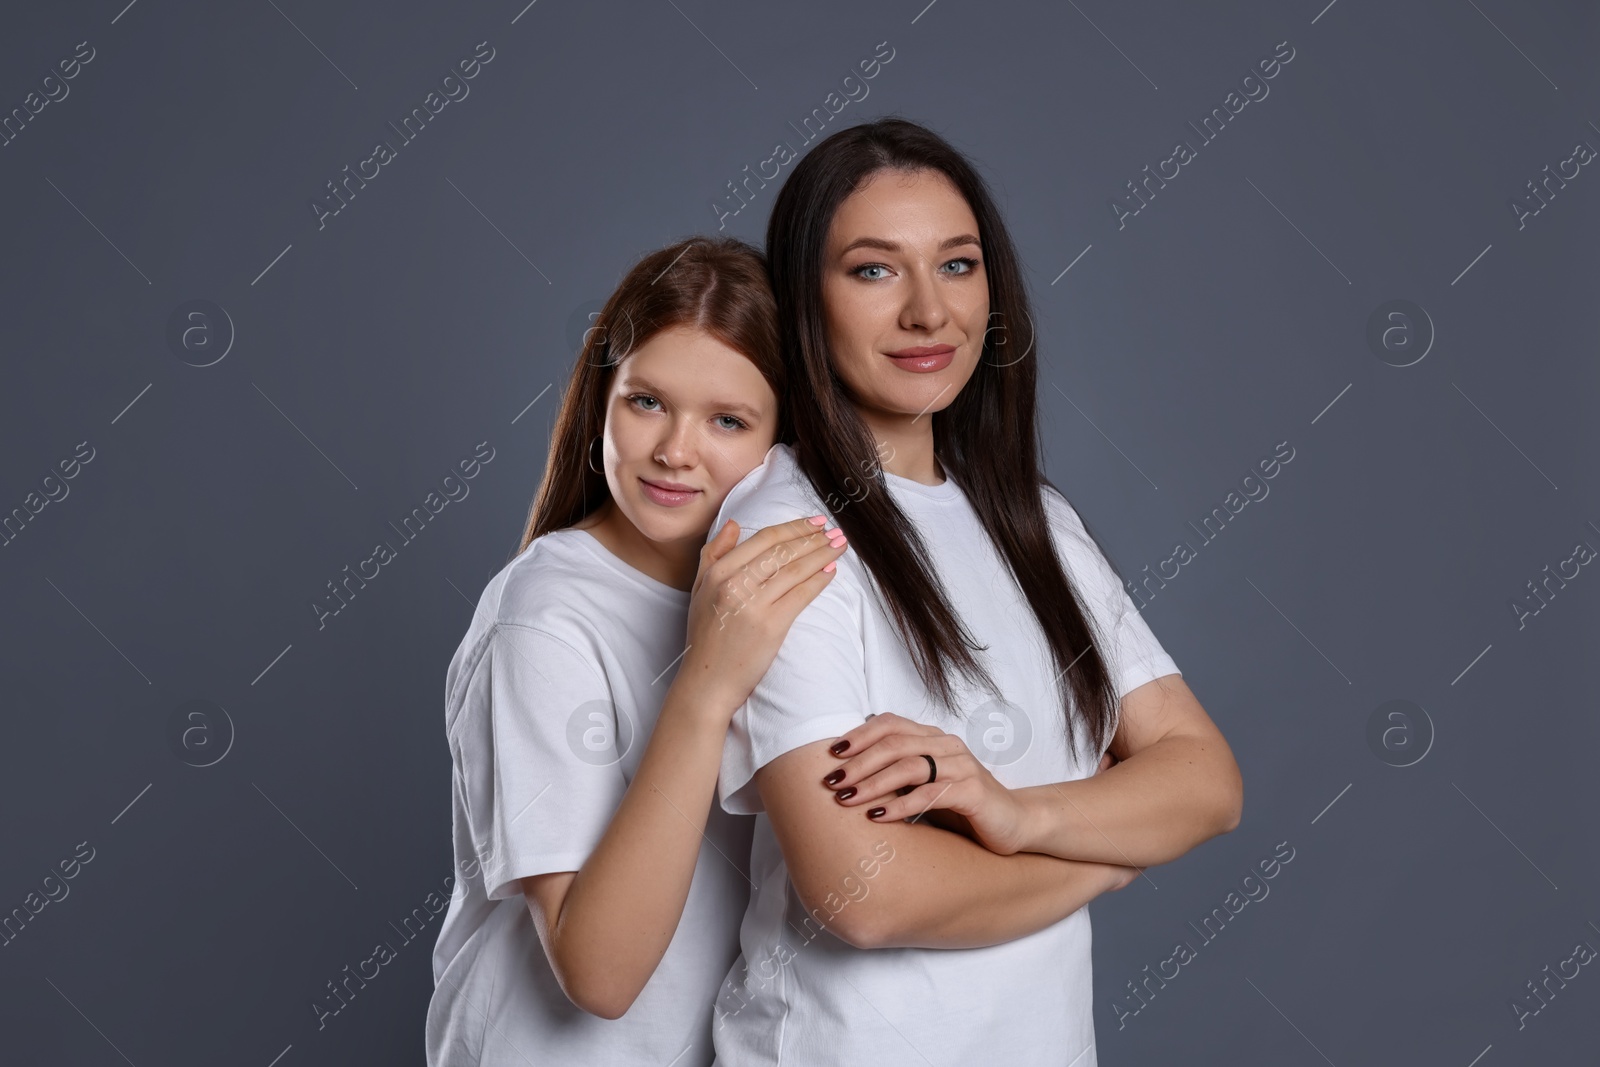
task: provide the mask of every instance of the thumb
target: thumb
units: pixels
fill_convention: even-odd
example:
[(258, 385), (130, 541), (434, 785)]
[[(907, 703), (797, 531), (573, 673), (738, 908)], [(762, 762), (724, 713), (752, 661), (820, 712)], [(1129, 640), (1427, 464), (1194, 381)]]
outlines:
[(734, 520), (728, 519), (718, 532), (706, 545), (704, 549), (707, 560), (713, 562), (719, 559), (734, 547), (737, 543), (740, 528)]

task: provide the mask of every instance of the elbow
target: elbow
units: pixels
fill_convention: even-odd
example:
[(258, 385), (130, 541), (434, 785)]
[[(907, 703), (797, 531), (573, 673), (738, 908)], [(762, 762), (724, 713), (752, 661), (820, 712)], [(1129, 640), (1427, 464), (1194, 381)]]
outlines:
[(1242, 797), (1239, 797), (1236, 801), (1226, 807), (1222, 814), (1219, 828), (1218, 835), (1232, 832), (1240, 825), (1242, 817)]
[(623, 1017), (637, 998), (637, 991), (631, 993), (611, 987), (602, 981), (585, 984), (562, 982), (562, 987), (571, 1002), (582, 1011), (606, 1020), (617, 1020)]
[(1192, 832), (1199, 836), (1191, 842), (1191, 847), (1211, 838), (1232, 832), (1241, 824), (1243, 811), (1243, 779), (1238, 763), (1224, 742), (1213, 747), (1202, 744), (1200, 750), (1206, 757), (1206, 767), (1195, 779), (1195, 821), (1192, 825)]
[(828, 892), (819, 900), (801, 899), (809, 916), (802, 924), (808, 940), (824, 930), (851, 947), (862, 949), (888, 947), (894, 944), (895, 931), (890, 927), (891, 916), (881, 907), (866, 907), (865, 900), (857, 901)]
[(1139, 866), (1162, 864), (1175, 860), (1207, 841), (1235, 830), (1241, 824), (1243, 809), (1243, 787), (1237, 767), (1231, 763), (1225, 772), (1219, 770), (1214, 779), (1203, 784), (1186, 804), (1182, 822), (1173, 824), (1172, 832), (1165, 836), (1160, 847), (1153, 846), (1150, 855), (1134, 854)]
[(1235, 764), (1220, 797), (1218, 805), (1218, 834), (1228, 833), (1236, 829), (1242, 820), (1243, 802), (1243, 782)]
[(602, 991), (578, 999), (569, 994), (569, 1000), (586, 1013), (611, 1021), (621, 1019), (629, 1009), (636, 997), (612, 994)]
[(637, 998), (642, 989), (630, 988), (602, 969), (592, 968), (569, 961), (552, 959), (552, 969), (563, 992), (574, 1006), (588, 1014), (607, 1020), (616, 1020), (623, 1017)]
[(871, 949), (889, 947), (895, 943), (892, 931), (888, 929), (886, 924), (857, 916), (852, 922), (841, 925), (837, 924), (833, 931), (838, 938), (856, 949)]
[(627, 1013), (642, 991), (651, 974), (636, 976), (607, 956), (608, 952), (581, 929), (570, 929), (562, 920), (567, 917), (565, 889), (557, 902), (542, 901), (526, 886), (533, 879), (524, 879), (528, 910), (552, 975), (571, 1004), (585, 1013), (608, 1020), (617, 1020)]

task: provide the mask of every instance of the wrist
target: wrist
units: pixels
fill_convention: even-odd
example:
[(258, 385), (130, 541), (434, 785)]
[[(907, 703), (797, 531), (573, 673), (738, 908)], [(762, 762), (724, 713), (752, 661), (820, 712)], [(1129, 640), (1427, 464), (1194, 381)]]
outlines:
[(1087, 779), (1051, 783), (1015, 790), (1024, 812), (1021, 822), (1022, 848), (1068, 859), (1089, 859), (1086, 853), (1096, 854), (1102, 839), (1082, 811), (1080, 791)]
[(1047, 829), (1048, 815), (1046, 799), (1042, 792), (1049, 787), (1030, 786), (1009, 790), (1017, 807), (1017, 852), (1039, 852), (1049, 854), (1053, 851), (1046, 846), (1049, 836)]
[(715, 722), (725, 729), (733, 714), (749, 694), (737, 694), (725, 681), (718, 679), (708, 667), (689, 662), (687, 657), (671, 685), (663, 704), (662, 715), (666, 714), (670, 706), (676, 715), (684, 715)]

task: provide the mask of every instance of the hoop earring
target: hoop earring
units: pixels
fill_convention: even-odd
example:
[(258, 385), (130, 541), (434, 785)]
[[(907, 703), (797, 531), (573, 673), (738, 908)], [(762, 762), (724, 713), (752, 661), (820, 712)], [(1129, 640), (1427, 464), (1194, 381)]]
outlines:
[(590, 470), (595, 473), (604, 476), (604, 469), (597, 469), (594, 464), (593, 451), (593, 443), (600, 442), (604, 439), (598, 435), (591, 443), (587, 450), (587, 464)]

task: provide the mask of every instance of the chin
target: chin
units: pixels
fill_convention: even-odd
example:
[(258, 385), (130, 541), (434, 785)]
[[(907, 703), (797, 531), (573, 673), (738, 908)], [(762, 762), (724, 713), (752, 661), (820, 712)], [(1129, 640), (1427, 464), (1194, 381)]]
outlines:
[(943, 370), (919, 376), (914, 382), (899, 381), (887, 391), (897, 407), (906, 414), (930, 413), (942, 410), (952, 404), (963, 389), (970, 383), (976, 368), (953, 364)]
[(912, 416), (937, 412), (952, 404), (960, 390), (960, 379), (945, 372), (925, 376), (925, 380), (909, 388), (901, 383), (898, 388), (885, 389), (880, 393), (878, 406), (885, 410), (900, 415)]
[(637, 514), (633, 517), (636, 527), (648, 539), (655, 542), (675, 542), (697, 537), (703, 539), (711, 520), (699, 514), (700, 509), (668, 509), (644, 500), (639, 504)]

